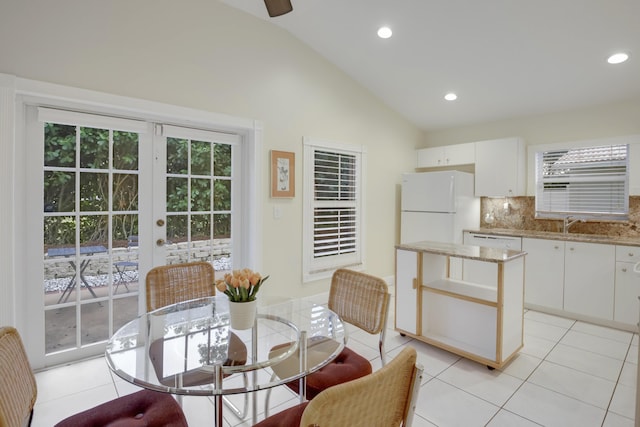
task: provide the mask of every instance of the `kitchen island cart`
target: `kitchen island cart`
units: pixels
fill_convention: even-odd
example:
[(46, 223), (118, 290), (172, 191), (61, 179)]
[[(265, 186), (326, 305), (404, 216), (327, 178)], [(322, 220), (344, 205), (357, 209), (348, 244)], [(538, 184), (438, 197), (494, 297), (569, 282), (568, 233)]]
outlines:
[[(398, 332), (486, 365), (491, 368), (501, 368), (523, 347), (524, 262), (526, 253), (521, 251), (426, 241), (396, 245), (396, 291), (395, 328)], [(451, 277), (451, 259), (461, 259), (464, 265), (462, 277)]]

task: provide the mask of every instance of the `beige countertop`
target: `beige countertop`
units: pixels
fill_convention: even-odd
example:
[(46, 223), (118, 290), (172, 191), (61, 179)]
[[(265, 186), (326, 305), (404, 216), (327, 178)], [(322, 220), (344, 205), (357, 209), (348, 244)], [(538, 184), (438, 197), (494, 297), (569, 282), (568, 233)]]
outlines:
[(396, 249), (408, 250), (413, 251), (431, 253), (439, 255), (497, 263), (503, 263), (525, 256), (527, 252), (484, 247), (427, 241), (422, 241), (418, 242), (410, 243), (396, 245)]
[(523, 237), (555, 240), (579, 242), (597, 243), (632, 246), (640, 246), (640, 239), (634, 238), (628, 238), (617, 236), (598, 235), (586, 234), (550, 232), (530, 230), (507, 229), (497, 228), (481, 228), (477, 229), (468, 229), (463, 231), (501, 236)]

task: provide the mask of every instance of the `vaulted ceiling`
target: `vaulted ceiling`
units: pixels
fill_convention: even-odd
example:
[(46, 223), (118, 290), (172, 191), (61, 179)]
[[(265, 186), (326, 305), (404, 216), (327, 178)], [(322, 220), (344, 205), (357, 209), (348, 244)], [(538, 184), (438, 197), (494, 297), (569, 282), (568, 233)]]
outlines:
[[(300, 0), (292, 0), (293, 11), (273, 19), (268, 16), (263, 0), (221, 0), (225, 3), (283, 28), (318, 52), (409, 120), (427, 131), (517, 117), (544, 114), (640, 98), (640, 0)], [(629, 61), (616, 65), (607, 64), (607, 56), (620, 50), (630, 54)], [(394, 34), (388, 39), (380, 39), (376, 33), (380, 26), (388, 26)], [(454, 91), (458, 97), (455, 101), (445, 101), (444, 95)]]

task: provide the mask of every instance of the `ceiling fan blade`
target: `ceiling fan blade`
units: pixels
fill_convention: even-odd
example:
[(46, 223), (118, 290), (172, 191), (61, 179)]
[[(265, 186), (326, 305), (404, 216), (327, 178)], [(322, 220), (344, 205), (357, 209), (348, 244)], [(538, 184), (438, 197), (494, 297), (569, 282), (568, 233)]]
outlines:
[(268, 13), (270, 17), (276, 17), (287, 13), (292, 11), (293, 9), (292, 5), (290, 0), (264, 0)]

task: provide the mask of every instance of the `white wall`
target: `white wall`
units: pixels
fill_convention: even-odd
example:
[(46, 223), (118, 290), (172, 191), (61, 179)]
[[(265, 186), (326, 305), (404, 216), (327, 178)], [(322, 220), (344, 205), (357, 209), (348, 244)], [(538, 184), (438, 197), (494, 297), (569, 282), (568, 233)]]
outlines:
[(640, 97), (626, 101), (587, 107), (581, 109), (534, 116), (514, 118), (465, 126), (451, 129), (436, 130), (425, 133), (424, 147), (445, 145), (513, 136), (522, 136), (528, 145), (538, 145), (554, 143), (607, 138), (628, 135), (640, 134)]
[[(271, 295), (299, 296), (327, 290), (328, 281), (301, 286), (302, 180), (302, 136), (308, 136), (349, 144), (363, 144), (367, 150), (366, 240), (367, 272), (382, 276), (392, 276), (394, 267), (394, 246), (399, 227), (397, 216), (399, 175), (414, 167), (414, 150), (422, 141), (422, 132), (390, 109), (343, 73), (281, 29), (212, 0), (177, 1), (173, 0), (84, 0), (80, 2), (71, 0), (2, 1), (0, 17), (0, 73), (35, 80), (259, 120), (264, 124), (264, 160), (262, 178), (263, 273), (272, 275), (264, 292)], [(290, 200), (269, 198), (269, 153), (271, 149), (296, 152), (296, 197)], [(10, 222), (0, 228), (0, 242), (12, 242), (12, 225), (22, 213), (12, 214), (3, 202), (0, 206), (0, 217)], [(14, 272), (0, 277), (0, 296), (22, 279), (19, 267), (6, 260), (1, 264)], [(0, 181), (12, 183), (15, 179), (12, 169), (0, 169)], [(0, 152), (10, 149), (8, 136), (0, 139)], [(274, 219), (272, 213), (275, 206), (281, 207), (282, 219)], [(11, 195), (12, 190), (2, 186), (0, 196)], [(19, 250), (20, 240), (16, 239), (14, 249)]]

